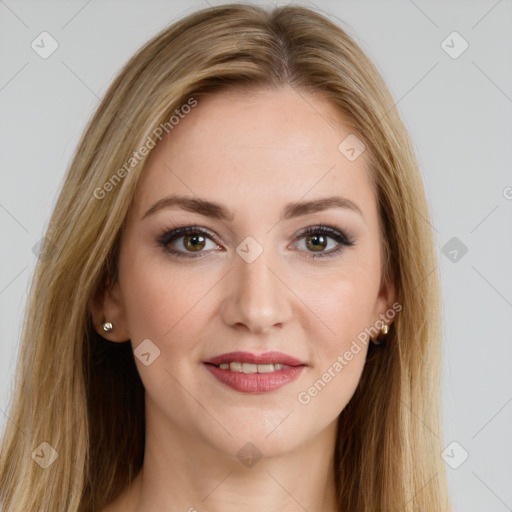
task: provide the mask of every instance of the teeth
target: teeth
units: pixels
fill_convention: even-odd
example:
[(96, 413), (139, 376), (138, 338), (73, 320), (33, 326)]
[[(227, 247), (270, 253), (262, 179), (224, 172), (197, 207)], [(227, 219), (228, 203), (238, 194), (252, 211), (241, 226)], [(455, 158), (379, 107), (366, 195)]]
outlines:
[(275, 371), (274, 364), (263, 364), (261, 365), (257, 365), (258, 367), (258, 373), (269, 373)]
[(258, 364), (258, 365), (250, 363), (234, 362), (229, 363), (223, 363), (219, 365), (220, 369), (229, 370), (234, 372), (253, 373), (268, 373), (279, 370), (283, 369), (283, 365), (278, 363), (276, 364)]
[(257, 373), (258, 371), (258, 365), (254, 364), (247, 363), (243, 363), (242, 366), (242, 372), (245, 373)]
[(234, 372), (242, 372), (242, 363), (237, 362), (233, 362), (231, 363), (230, 364), (230, 370)]

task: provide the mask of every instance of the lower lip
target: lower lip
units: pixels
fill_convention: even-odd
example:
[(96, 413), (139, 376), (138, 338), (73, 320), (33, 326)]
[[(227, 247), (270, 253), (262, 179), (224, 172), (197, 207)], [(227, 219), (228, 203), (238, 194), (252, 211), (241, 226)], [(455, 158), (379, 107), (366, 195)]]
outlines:
[(293, 367), (268, 373), (252, 373), (234, 372), (229, 370), (225, 370), (211, 364), (205, 364), (206, 368), (222, 383), (239, 392), (252, 393), (263, 393), (276, 390), (295, 380), (300, 374), (304, 368), (304, 366)]

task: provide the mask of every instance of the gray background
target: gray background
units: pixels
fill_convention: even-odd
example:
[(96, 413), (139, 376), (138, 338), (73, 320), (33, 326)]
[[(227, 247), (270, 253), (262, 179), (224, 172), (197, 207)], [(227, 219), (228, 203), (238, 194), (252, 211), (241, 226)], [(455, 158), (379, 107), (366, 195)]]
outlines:
[[(318, 7), (349, 31), (377, 65), (389, 85), (414, 141), (431, 205), (443, 284), (444, 306), (443, 424), (445, 453), (450, 490), (455, 511), (501, 512), (512, 509), (512, 351), (510, 322), (512, 315), (512, 4), (511, 0), (467, 1), (347, 1), (303, 2), (303, 6)], [(5, 426), (24, 306), (36, 259), (32, 249), (42, 237), (63, 176), (85, 124), (117, 71), (136, 49), (166, 25), (182, 15), (219, 2), (193, 1), (105, 1), (29, 2), (0, 0), (0, 133), (1, 175), (0, 202), (1, 247), (0, 286), (0, 424)], [(45, 30), (59, 43), (56, 51), (44, 60), (30, 45)], [(456, 30), (470, 46), (457, 59), (450, 56), (463, 50), (463, 41), (450, 34)]]

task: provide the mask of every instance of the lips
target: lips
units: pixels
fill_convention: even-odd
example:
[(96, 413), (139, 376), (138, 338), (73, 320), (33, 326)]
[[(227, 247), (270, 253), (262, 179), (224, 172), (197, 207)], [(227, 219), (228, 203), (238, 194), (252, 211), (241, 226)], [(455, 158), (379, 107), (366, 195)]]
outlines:
[(244, 393), (264, 393), (277, 390), (298, 378), (307, 365), (296, 358), (280, 352), (268, 352), (261, 354), (237, 351), (219, 355), (204, 362), (205, 368), (221, 383), (236, 391)]

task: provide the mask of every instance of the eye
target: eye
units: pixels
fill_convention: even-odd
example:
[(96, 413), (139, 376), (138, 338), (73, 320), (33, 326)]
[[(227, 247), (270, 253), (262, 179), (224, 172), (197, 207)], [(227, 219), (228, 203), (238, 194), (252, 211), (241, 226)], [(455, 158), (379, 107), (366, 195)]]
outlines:
[[(345, 235), (342, 231), (326, 226), (319, 225), (307, 228), (297, 235), (296, 241), (302, 242), (306, 252), (312, 252), (311, 258), (327, 258), (335, 256), (342, 251), (344, 247), (349, 247), (355, 245), (354, 241)], [(332, 244), (332, 241), (337, 242)], [(329, 242), (330, 238), (331, 244)]]
[[(215, 238), (214, 235), (196, 226), (189, 226), (166, 231), (162, 236), (158, 238), (158, 243), (168, 252), (179, 258), (193, 258), (202, 257), (205, 253), (204, 249), (215, 249), (219, 246), (211, 240)], [(212, 246), (208, 247), (209, 242)]]
[[(169, 253), (178, 258), (196, 258), (206, 256), (208, 249), (218, 249), (221, 244), (216, 242), (216, 235), (194, 225), (173, 229), (167, 229), (164, 234), (157, 239), (158, 243)], [(356, 244), (340, 230), (326, 226), (319, 225), (306, 228), (296, 235), (294, 243), (301, 242), (305, 252), (311, 253), (310, 258), (327, 258), (335, 256), (345, 248)], [(209, 242), (211, 246), (207, 247)]]

